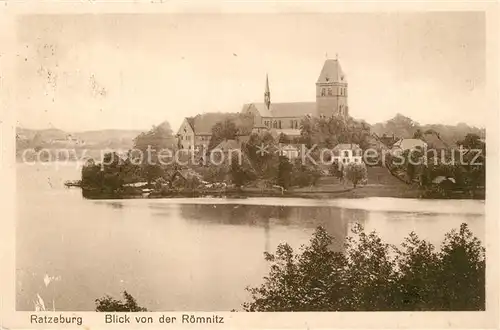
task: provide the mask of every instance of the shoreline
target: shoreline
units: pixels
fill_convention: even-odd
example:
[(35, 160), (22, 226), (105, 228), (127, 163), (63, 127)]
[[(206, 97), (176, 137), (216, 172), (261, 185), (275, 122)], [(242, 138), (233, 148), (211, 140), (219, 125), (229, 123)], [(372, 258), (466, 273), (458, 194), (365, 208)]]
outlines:
[(93, 200), (110, 199), (122, 200), (125, 199), (166, 199), (189, 198), (225, 198), (242, 199), (256, 197), (264, 198), (267, 197), (292, 198), (320, 199), (358, 199), (372, 197), (383, 197), (409, 199), (436, 200), (485, 200), (485, 198), (468, 196), (464, 194), (459, 194), (449, 198), (440, 198), (422, 197), (420, 191), (412, 189), (402, 192), (391, 187), (376, 187), (364, 186), (366, 187), (349, 188), (342, 190), (330, 191), (326, 190), (322, 191), (292, 191), (263, 191), (240, 190), (226, 191), (176, 191), (162, 193), (158, 192), (144, 193), (140, 192), (130, 193), (116, 193), (96, 191), (91, 191), (86, 189), (82, 189), (82, 194), (85, 199)]

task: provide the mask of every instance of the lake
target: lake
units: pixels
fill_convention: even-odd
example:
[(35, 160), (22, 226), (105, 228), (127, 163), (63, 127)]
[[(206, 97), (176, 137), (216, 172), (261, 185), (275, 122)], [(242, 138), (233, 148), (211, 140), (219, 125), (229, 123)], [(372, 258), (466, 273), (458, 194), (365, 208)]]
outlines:
[[(295, 249), (308, 242), (315, 228), (321, 224), (335, 238), (334, 249), (342, 249), (342, 241), (355, 223), (360, 223), (367, 231), (376, 230), (387, 243), (398, 244), (412, 231), (436, 245), (440, 245), (445, 233), (465, 222), (479, 239), (484, 241), (485, 215), (484, 201), (470, 200), (424, 200), (385, 198), (314, 200), (294, 198), (200, 199), (83, 200), (80, 189), (63, 187), (64, 180), (80, 179), (80, 170), (76, 165), (47, 163), (33, 165), (17, 164), (17, 217), (16, 248), (17, 310), (34, 310), (33, 301), (39, 293), (51, 308), (53, 301), (57, 311), (92, 311), (95, 307), (94, 300), (108, 294), (117, 297), (125, 289), (138, 300), (139, 304), (153, 311), (181, 310), (200, 311), (226, 311), (241, 308), (241, 303), (250, 298), (244, 287), (258, 285), (269, 269), (262, 252), (273, 252), (280, 242), (287, 242)], [(43, 280), (46, 274), (57, 278), (46, 287)]]

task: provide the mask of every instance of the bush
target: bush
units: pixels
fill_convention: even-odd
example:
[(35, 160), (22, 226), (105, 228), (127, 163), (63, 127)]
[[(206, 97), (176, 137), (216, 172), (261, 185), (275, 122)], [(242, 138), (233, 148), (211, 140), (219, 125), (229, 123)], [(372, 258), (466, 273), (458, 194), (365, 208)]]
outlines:
[(355, 189), (357, 185), (363, 181), (367, 179), (367, 171), (366, 167), (364, 163), (348, 163), (344, 168), (345, 173), (345, 177), (352, 183)]
[(247, 288), (252, 297), (250, 301), (243, 304), (244, 310), (249, 311), (443, 311), (485, 310), (485, 253), (478, 239), (473, 236), (466, 224), (462, 224), (458, 231), (454, 230), (447, 234), (440, 251), (436, 251), (433, 245), (421, 239), (412, 232), (399, 249), (384, 243), (375, 232), (364, 233), (361, 226), (354, 227), (352, 236), (347, 239), (344, 253), (331, 251), (332, 238), (321, 226), (316, 230), (308, 246), (303, 246), (297, 255), (288, 244), (280, 244), (275, 254), (265, 253), (265, 259), (271, 263), (269, 274), (264, 279), (264, 283), (259, 287)]
[(298, 159), (294, 162), (291, 174), (291, 186), (305, 187), (306, 186), (313, 186), (317, 184), (317, 182), (321, 176), (321, 172), (319, 168), (315, 165), (311, 164), (304, 164)]
[(288, 189), (291, 186), (292, 182), (292, 171), (293, 167), (288, 158), (284, 156), (280, 156), (279, 159), (278, 172), (277, 181), (278, 185), (284, 188), (284, 189)]

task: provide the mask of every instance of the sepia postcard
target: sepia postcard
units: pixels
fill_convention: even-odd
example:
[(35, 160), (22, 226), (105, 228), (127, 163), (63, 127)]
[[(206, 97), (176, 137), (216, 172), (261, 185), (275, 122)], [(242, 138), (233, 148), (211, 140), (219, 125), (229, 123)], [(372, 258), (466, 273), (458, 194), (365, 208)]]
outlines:
[(498, 70), (498, 5), (494, 2), (433, 4), (429, 3), (214, 3), (110, 3), (91, 1), (84, 3), (6, 4), (2, 11), (1, 92), (2, 271), (0, 328), (253, 328), (313, 329), (318, 328), (498, 328), (498, 164)]

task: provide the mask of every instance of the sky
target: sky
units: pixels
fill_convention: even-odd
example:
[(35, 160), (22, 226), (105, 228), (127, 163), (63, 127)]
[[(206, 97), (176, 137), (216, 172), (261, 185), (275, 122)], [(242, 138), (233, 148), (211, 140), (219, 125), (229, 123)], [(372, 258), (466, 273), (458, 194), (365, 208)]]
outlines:
[(17, 23), (17, 38), (18, 42), (16, 99), (18, 126), (26, 128), (58, 128), (71, 131), (106, 129), (146, 129), (167, 120), (176, 131), (184, 117), (206, 112), (239, 112), (246, 102), (263, 102), (266, 73), (269, 77), (272, 102), (315, 101), (315, 84), (325, 59), (338, 57), (349, 84), (349, 107), (351, 116), (372, 123), (388, 120), (398, 112), (423, 124), (432, 123), (454, 124), (462, 122), (477, 126), (485, 126), (486, 109), (485, 92), (485, 16), (479, 12), (406, 13), (254, 14), (149, 14), (37, 15), (21, 16)]

